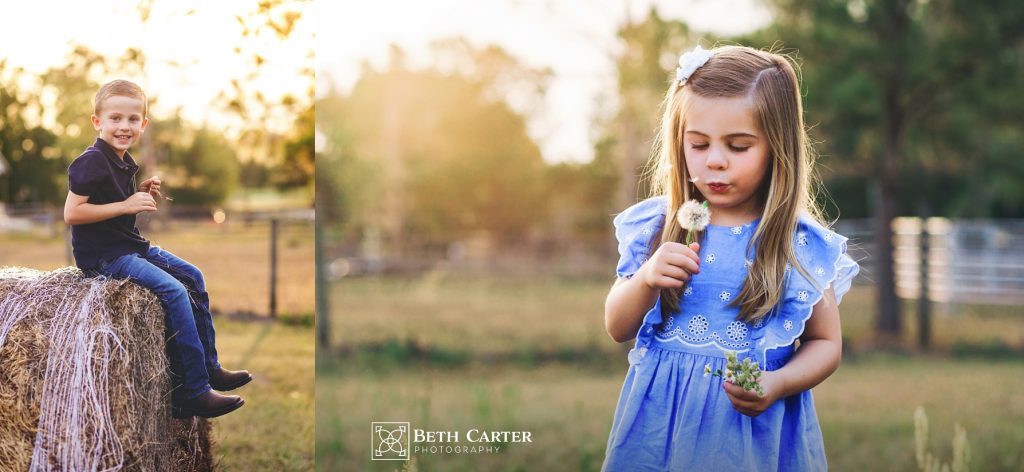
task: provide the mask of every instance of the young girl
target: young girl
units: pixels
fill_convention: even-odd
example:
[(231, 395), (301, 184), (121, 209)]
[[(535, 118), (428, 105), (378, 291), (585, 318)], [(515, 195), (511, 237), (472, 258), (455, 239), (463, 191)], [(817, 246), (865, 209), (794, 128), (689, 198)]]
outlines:
[[(810, 193), (812, 160), (805, 133), (797, 75), (786, 57), (745, 47), (728, 46), (706, 51), (698, 47), (680, 58), (680, 66), (667, 94), (653, 182), (654, 197), (633, 205), (614, 219), (620, 254), (616, 281), (606, 300), (606, 331), (618, 342), (637, 339), (628, 357), (630, 365), (615, 412), (603, 471), (791, 470), (820, 471), (828, 468), (810, 389), (836, 371), (842, 353), (838, 305), (860, 267), (846, 254), (846, 238), (825, 228)], [(727, 350), (756, 361), (764, 372), (760, 379), (764, 395), (704, 374), (706, 369), (725, 371)], [(709, 203), (710, 223), (689, 246), (683, 244), (687, 234), (674, 217), (683, 203), (690, 199)]]

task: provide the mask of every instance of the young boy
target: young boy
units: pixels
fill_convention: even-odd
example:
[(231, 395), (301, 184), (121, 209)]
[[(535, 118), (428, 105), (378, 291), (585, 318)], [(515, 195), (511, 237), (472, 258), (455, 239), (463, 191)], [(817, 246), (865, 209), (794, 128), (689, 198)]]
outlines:
[(165, 309), (167, 348), (175, 380), (172, 395), (172, 413), (176, 418), (220, 416), (241, 407), (245, 402), (240, 396), (219, 394), (212, 390), (228, 391), (243, 386), (252, 379), (248, 371), (231, 371), (222, 369), (217, 359), (214, 330), (203, 276), (196, 267), (144, 239), (135, 225), (137, 213), (157, 211), (156, 197), (161, 197), (159, 177), (153, 177), (142, 182), (136, 190), (135, 177), (138, 167), (128, 150), (142, 135), (148, 123), (146, 95), (137, 84), (123, 80), (115, 80), (102, 86), (95, 98), (92, 122), (99, 136), (94, 144), (72, 162), (68, 170), (69, 189), (64, 210), (64, 221), (71, 226), (73, 251), (77, 266), (87, 273), (100, 274), (115, 278), (129, 278), (154, 292)]

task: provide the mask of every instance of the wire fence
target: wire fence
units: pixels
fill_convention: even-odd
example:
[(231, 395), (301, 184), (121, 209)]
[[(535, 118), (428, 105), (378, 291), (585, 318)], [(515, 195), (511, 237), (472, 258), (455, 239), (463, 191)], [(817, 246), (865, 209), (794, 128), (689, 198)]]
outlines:
[[(152, 242), (193, 263), (203, 271), (214, 312), (256, 317), (298, 316), (311, 322), (314, 314), (313, 232), (314, 214), (312, 209), (237, 212), (189, 207), (177, 207), (158, 216), (151, 214), (138, 217), (137, 223), (143, 235)], [(70, 231), (63, 221), (61, 208), (51, 205), (9, 205), (0, 209), (0, 265), (15, 265), (46, 270), (74, 264), (70, 243)]]
[[(1024, 305), (1024, 220), (1006, 219), (965, 219), (901, 217), (893, 220), (894, 269), (897, 295), (906, 299), (919, 299), (923, 288), (929, 301), (947, 304), (965, 303), (995, 305)], [(837, 224), (836, 231), (849, 237), (848, 251), (861, 265), (861, 274), (856, 281), (862, 284), (875, 284), (877, 269), (873, 256), (875, 233), (872, 220), (844, 220)]]
[[(928, 218), (925, 227), (919, 217), (900, 217), (892, 221), (897, 294), (902, 298), (915, 299), (919, 297), (923, 281), (930, 301), (944, 303), (962, 303), (1008, 305), (1024, 305), (1024, 220)], [(328, 234), (324, 245), (325, 275), (331, 280), (368, 275), (420, 273), (442, 267), (457, 271), (508, 274), (538, 272), (593, 276), (607, 275), (616, 257), (614, 240), (603, 247), (587, 246), (568, 242), (540, 247), (523, 244), (499, 248), (473, 240), (454, 242), (443, 248), (423, 248), (410, 238), (401, 255), (390, 254), (382, 248), (386, 243), (372, 237), (357, 241), (341, 241)], [(847, 252), (862, 267), (854, 282), (859, 285), (874, 285), (878, 279), (874, 221), (870, 219), (847, 219), (838, 221), (833, 230), (849, 238)]]

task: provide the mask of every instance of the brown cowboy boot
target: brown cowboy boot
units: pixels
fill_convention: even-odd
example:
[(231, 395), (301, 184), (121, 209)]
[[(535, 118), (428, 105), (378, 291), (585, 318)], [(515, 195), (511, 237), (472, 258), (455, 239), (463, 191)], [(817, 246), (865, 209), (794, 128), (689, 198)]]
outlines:
[(229, 391), (240, 387), (250, 382), (252, 378), (248, 371), (244, 370), (238, 371), (232, 371), (221, 368), (208, 371), (210, 385), (214, 390), (221, 391)]
[(238, 396), (234, 395), (222, 395), (211, 390), (209, 390), (195, 398), (178, 402), (172, 405), (172, 416), (176, 418), (181, 419), (197, 416), (208, 418), (217, 417), (231, 412), (239, 408), (244, 404), (244, 400)]

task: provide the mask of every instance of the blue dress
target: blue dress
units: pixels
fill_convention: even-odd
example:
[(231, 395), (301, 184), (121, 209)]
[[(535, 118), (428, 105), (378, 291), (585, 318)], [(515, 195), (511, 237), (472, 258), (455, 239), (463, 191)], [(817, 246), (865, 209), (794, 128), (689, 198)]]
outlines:
[[(738, 358), (753, 357), (765, 371), (777, 370), (788, 362), (814, 306), (822, 297), (821, 287), (833, 287), (838, 303), (848, 290), (860, 267), (846, 253), (846, 238), (820, 226), (810, 218), (801, 217), (793, 241), (796, 257), (816, 282), (812, 284), (793, 268), (787, 268), (788, 286), (783, 299), (766, 319), (752, 325), (736, 320), (739, 308), (728, 304), (737, 296), (753, 258), (746, 248), (759, 220), (733, 227), (709, 225), (701, 246), (701, 272), (693, 276), (683, 294), (680, 311), (662, 317), (660, 300), (645, 316), (628, 359), (630, 364), (618, 402), (607, 447), (603, 471), (732, 471), (821, 471), (827, 469), (824, 446), (810, 390), (779, 400), (754, 419), (736, 411), (721, 386), (721, 378), (703, 376), (706, 363), (714, 370), (726, 368), (725, 350), (738, 351)], [(620, 254), (617, 276), (630, 278), (647, 258), (653, 237), (663, 228), (668, 198), (655, 197), (633, 205), (614, 219)]]

